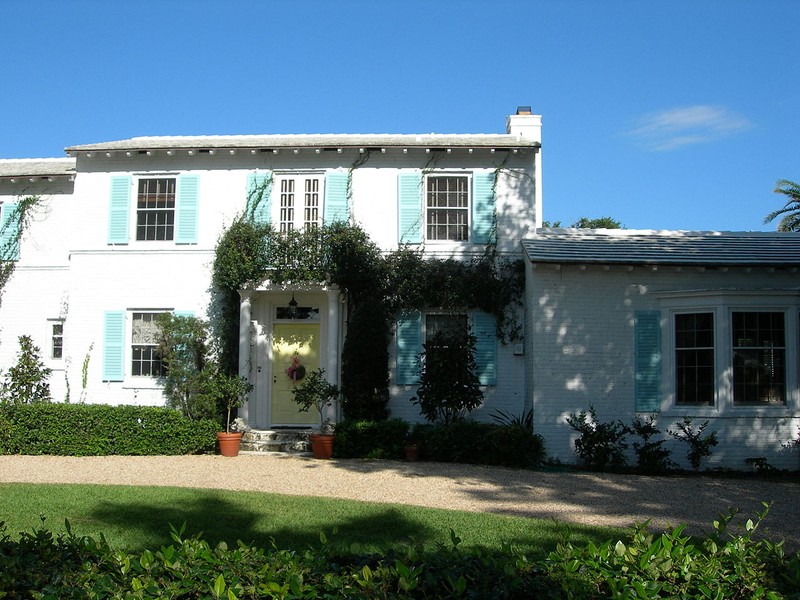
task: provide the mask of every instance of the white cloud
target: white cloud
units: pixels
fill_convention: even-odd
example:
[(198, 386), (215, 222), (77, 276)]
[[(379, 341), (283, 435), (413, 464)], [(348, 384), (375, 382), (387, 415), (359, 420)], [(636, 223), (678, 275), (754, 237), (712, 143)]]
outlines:
[(689, 145), (708, 143), (739, 133), (751, 128), (752, 124), (744, 117), (722, 106), (696, 105), (698, 106), (679, 107), (645, 115), (636, 119), (635, 126), (624, 133), (637, 140), (644, 148), (654, 151), (665, 151), (674, 150)]

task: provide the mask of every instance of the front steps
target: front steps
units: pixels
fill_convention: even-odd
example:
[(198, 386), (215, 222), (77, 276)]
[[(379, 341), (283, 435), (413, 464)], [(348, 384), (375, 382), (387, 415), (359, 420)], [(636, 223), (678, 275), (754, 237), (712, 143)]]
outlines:
[(241, 451), (257, 453), (274, 452), (279, 452), (303, 454), (311, 452), (310, 437), (312, 430), (308, 428), (298, 429), (290, 428), (267, 430), (248, 430), (242, 435)]

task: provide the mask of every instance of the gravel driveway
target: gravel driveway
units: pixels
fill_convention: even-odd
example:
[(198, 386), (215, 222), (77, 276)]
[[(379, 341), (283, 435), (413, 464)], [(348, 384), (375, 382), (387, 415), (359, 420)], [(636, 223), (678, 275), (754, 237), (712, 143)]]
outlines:
[(345, 460), (322, 461), (303, 456), (280, 454), (244, 454), (234, 458), (208, 455), (167, 457), (119, 457), (0, 456), (0, 482), (120, 484), (214, 488), (342, 498), (375, 502), (386, 502), (549, 519), (575, 523), (624, 527), (651, 519), (651, 527), (659, 529), (685, 523), (690, 534), (709, 530), (714, 519), (731, 507), (740, 509), (742, 518), (754, 517), (764, 501), (772, 503), (767, 519), (762, 524), (762, 533), (772, 538), (784, 538), (791, 549), (800, 548), (799, 478), (759, 480), (755, 479), (688, 476), (650, 477), (629, 475), (518, 470), (482, 466), (420, 462)]

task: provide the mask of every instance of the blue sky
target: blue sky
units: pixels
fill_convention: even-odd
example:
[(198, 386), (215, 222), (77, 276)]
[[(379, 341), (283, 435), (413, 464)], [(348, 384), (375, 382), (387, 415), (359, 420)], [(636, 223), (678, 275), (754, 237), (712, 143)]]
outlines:
[(299, 133), (503, 133), (506, 116), (524, 104), (543, 116), (544, 219), (568, 224), (582, 217), (612, 216), (630, 228), (717, 230), (774, 230), (761, 222), (765, 214), (782, 205), (781, 196), (771, 193), (777, 179), (800, 180), (800, 0), (608, 0), (314, 1), (194, 0), (1, 0), (0, 158), (63, 156), (64, 146), (148, 135)]

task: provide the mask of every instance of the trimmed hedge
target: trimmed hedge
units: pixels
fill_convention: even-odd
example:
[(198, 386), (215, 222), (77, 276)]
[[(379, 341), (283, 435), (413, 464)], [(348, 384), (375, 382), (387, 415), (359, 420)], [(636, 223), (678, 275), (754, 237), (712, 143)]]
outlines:
[(394, 419), (376, 421), (364, 420), (347, 420), (337, 423), (335, 430), (336, 437), (334, 445), (334, 453), (337, 458), (370, 458), (399, 459), (403, 457), (404, 447), (407, 443), (409, 424), (403, 419)]
[(446, 425), (420, 424), (415, 425), (410, 436), (420, 447), (421, 459), (442, 462), (453, 462), (527, 468), (537, 466), (545, 459), (545, 450), (543, 438), (524, 427), (516, 424), (504, 425), (478, 422), (470, 419), (461, 419)]
[(188, 419), (175, 410), (157, 407), (40, 403), (38, 404), (0, 405), (0, 453), (13, 454), (82, 456), (103, 455), (178, 455), (214, 451), (219, 425), (213, 420), (196, 421)]

